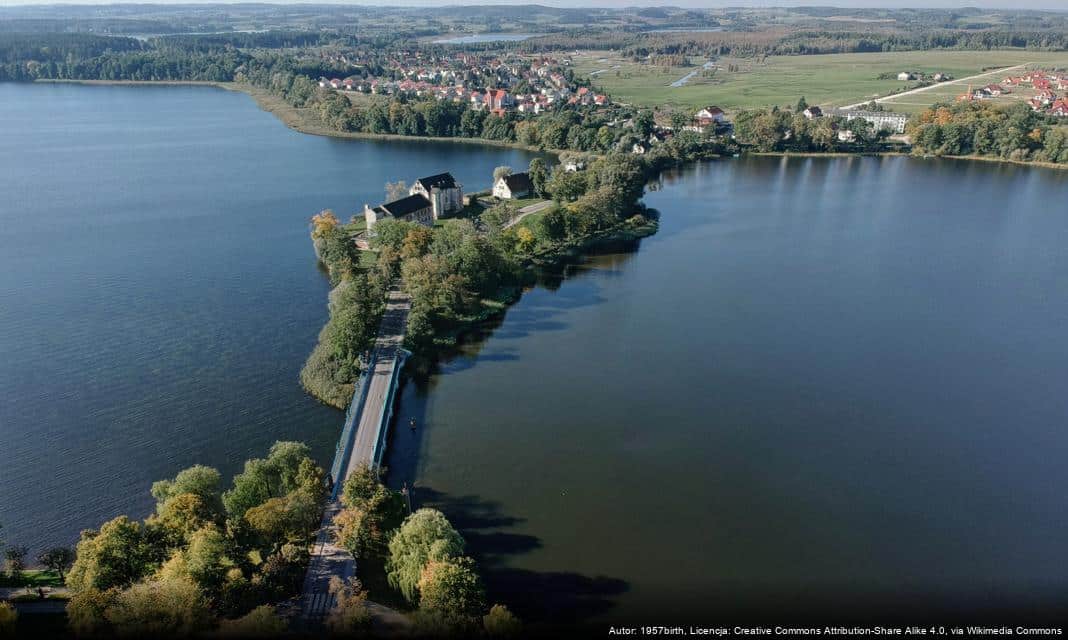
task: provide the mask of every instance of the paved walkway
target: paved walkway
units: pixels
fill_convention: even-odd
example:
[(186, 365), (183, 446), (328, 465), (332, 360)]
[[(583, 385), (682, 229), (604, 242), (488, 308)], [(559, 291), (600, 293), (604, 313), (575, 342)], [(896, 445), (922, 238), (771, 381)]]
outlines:
[[(358, 389), (353, 399), (361, 398), (363, 403), (358, 426), (348, 460), (343, 462), (344, 473), (336, 480), (342, 484), (350, 473), (361, 465), (375, 465), (380, 461), (391, 412), (396, 380), (405, 355), (402, 348), (411, 301), (409, 297), (398, 289), (390, 290), (370, 361), (370, 379), (362, 396)], [(346, 581), (356, 575), (356, 562), (350, 554), (335, 543), (334, 517), (343, 508), (339, 500), (333, 500), (327, 506), (311, 555), (301, 598), (301, 616), (307, 624), (317, 627), (336, 605), (336, 599), (328, 592), (331, 578), (336, 576)], [(394, 618), (400, 614), (376, 604), (371, 613), (378, 619), (390, 611)], [(398, 621), (392, 620), (387, 623), (394, 626)]]
[(539, 212), (548, 208), (553, 204), (553, 200), (544, 200), (524, 207), (518, 210), (518, 215), (502, 227), (502, 229), (506, 229), (519, 223), (522, 219), (531, 214)]

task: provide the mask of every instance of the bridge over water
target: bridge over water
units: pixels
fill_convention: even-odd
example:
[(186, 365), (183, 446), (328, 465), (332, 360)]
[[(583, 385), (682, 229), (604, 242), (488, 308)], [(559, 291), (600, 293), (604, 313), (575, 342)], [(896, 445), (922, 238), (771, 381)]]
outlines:
[(353, 557), (334, 542), (334, 518), (341, 508), (340, 495), (344, 482), (352, 471), (362, 466), (378, 467), (385, 451), (389, 425), (400, 371), (408, 354), (402, 347), (411, 300), (395, 286), (388, 294), (386, 307), (372, 351), (355, 386), (353, 398), (348, 410), (330, 474), (333, 485), (309, 563), (301, 599), (301, 617), (309, 624), (319, 624), (337, 602), (329, 592), (329, 584), (333, 575), (345, 580), (355, 575), (356, 567)]

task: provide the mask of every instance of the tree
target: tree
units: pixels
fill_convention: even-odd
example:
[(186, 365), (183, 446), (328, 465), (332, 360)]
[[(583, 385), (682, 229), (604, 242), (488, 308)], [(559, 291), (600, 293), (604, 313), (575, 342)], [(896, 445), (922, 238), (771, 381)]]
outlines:
[(67, 584), (74, 593), (89, 589), (105, 590), (114, 587), (125, 587), (148, 574), (161, 558), (160, 550), (152, 544), (143, 526), (125, 516), (120, 516), (102, 525), (99, 531), (87, 530), (82, 532), (81, 539), (76, 548), (76, 558), (67, 576)]
[(493, 180), (495, 184), (500, 178), (508, 176), (513, 173), (513, 169), (509, 166), (499, 166), (494, 169), (493, 174)]
[(73, 550), (67, 547), (54, 547), (40, 553), (37, 557), (38, 563), (57, 574), (62, 582), (65, 578), (65, 573), (73, 563), (75, 557)]
[(216, 469), (201, 465), (196, 465), (180, 471), (174, 479), (157, 481), (152, 486), (151, 493), (157, 500), (157, 511), (160, 511), (169, 499), (182, 494), (192, 494), (199, 497), (205, 506), (210, 509), (216, 514), (221, 514), (222, 510), (221, 495), (221, 475)]
[(501, 638), (506, 637), (514, 637), (521, 631), (522, 625), (518, 618), (513, 614), (504, 605), (496, 604), (490, 610), (488, 614), (483, 617), (483, 626), (485, 631), (489, 636)]
[(402, 494), (380, 485), (371, 497), (357, 504), (342, 510), (335, 518), (338, 542), (356, 558), (361, 559), (381, 558), (386, 555), (388, 548), (389, 536), (404, 520), (405, 505)]
[(474, 568), (474, 562), (469, 558), (451, 558), (442, 560), (432, 560), (424, 567), (418, 584), (421, 609), (437, 613), (441, 618), (449, 622), (452, 627), (460, 629), (469, 629), (475, 627), (485, 607), (485, 592), (480, 579)]
[(337, 604), (329, 613), (326, 620), (326, 627), (335, 634), (344, 635), (351, 635), (365, 633), (370, 629), (371, 621), (371, 616), (366, 604), (367, 594), (358, 579), (352, 578), (346, 583), (336, 576), (330, 580), (329, 590), (335, 597)]
[(193, 532), (211, 524), (221, 524), (220, 514), (208, 507), (200, 496), (192, 493), (184, 493), (169, 498), (158, 507), (158, 513), (146, 520), (146, 526), (161, 533), (167, 546), (172, 547), (184, 546)]
[(4, 637), (13, 636), (17, 622), (18, 616), (17, 610), (9, 603), (5, 601), (0, 601), (0, 637)]
[(692, 120), (691, 116), (682, 111), (676, 110), (671, 113), (671, 124), (673, 131), (678, 132), (682, 131), (687, 126), (691, 124)]
[(106, 609), (105, 616), (118, 635), (133, 637), (168, 637), (189, 636), (209, 628), (212, 622), (211, 612), (204, 598), (195, 584), (191, 580), (173, 579), (163, 581), (159, 580), (137, 583), (119, 594), (112, 605)]
[(17, 583), (21, 583), (22, 578), (22, 574), (26, 567), (25, 559), (28, 552), (27, 547), (19, 545), (7, 547), (4, 553), (6, 567), (12, 580)]
[(390, 202), (401, 199), (408, 196), (408, 185), (403, 181), (398, 181), (396, 182), (387, 182), (385, 185), (386, 201)]
[(648, 110), (641, 110), (634, 118), (634, 129), (636, 134), (642, 139), (647, 139), (652, 132), (654, 127), (654, 118), (652, 112)]
[(244, 616), (236, 619), (220, 621), (218, 634), (224, 637), (249, 638), (275, 638), (285, 633), (288, 628), (286, 621), (276, 613), (275, 608), (269, 605), (260, 605)]
[(529, 175), (535, 194), (539, 197), (545, 197), (546, 191), (546, 185), (548, 178), (547, 168), (544, 160), (540, 158), (535, 158), (530, 161), (528, 169)]
[(387, 577), (390, 584), (401, 591), (407, 600), (414, 603), (418, 597), (418, 586), (424, 567), (431, 561), (437, 561), (458, 557), (463, 553), (464, 541), (441, 512), (433, 509), (423, 508), (410, 515), (405, 521), (389, 543), (390, 557), (387, 563)]
[(796, 105), (795, 109), (795, 113), (799, 114), (804, 112), (808, 108), (808, 104), (804, 96), (801, 96)]
[(523, 253), (528, 253), (534, 248), (536, 241), (534, 233), (527, 226), (520, 226), (516, 231), (516, 249)]
[(227, 512), (233, 517), (243, 517), (250, 508), (260, 505), (273, 497), (281, 497), (298, 487), (298, 475), (301, 471), (302, 464), (306, 459), (311, 466), (315, 466), (310, 457), (310, 450), (305, 444), (297, 442), (276, 442), (271, 448), (266, 459), (253, 459), (246, 462), (243, 472), (235, 476), (232, 489), (223, 494), (222, 498)]

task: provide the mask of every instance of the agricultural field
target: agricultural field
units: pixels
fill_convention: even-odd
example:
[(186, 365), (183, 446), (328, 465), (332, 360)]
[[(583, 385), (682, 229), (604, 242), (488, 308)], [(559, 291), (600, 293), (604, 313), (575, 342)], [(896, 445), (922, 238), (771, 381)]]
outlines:
[[(950, 99), (967, 90), (967, 81), (960, 80), (994, 68), (1028, 65), (1034, 68), (1068, 67), (1068, 52), (1043, 52), (1020, 50), (991, 51), (924, 51), (793, 56), (775, 56), (763, 58), (720, 58), (713, 61), (694, 59), (691, 67), (664, 67), (635, 63), (606, 52), (586, 52), (572, 57), (577, 76), (591, 76), (596, 84), (618, 101), (648, 106), (667, 105), (691, 109), (713, 104), (731, 110), (778, 105), (794, 105), (801, 95), (810, 103), (825, 107), (839, 107), (918, 87), (918, 83), (879, 79), (880, 74), (904, 71), (947, 74), (957, 81), (885, 102), (906, 113), (918, 111), (935, 102)], [(976, 81), (977, 86), (1001, 80), (1002, 74), (994, 73)], [(680, 83), (681, 78), (694, 73), (685, 83)], [(707, 62), (715, 65), (711, 69), (701, 66)]]

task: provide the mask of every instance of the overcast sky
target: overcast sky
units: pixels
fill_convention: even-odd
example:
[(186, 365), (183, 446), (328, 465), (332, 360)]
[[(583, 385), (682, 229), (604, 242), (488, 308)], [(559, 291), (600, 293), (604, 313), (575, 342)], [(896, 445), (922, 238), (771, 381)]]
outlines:
[[(539, 1), (523, 0), (376, 0), (368, 1), (354, 0), (256, 0), (282, 4), (357, 4), (387, 6), (420, 6), (508, 4), (537, 4), (568, 7), (590, 6), (614, 7), (667, 5), (692, 8), (738, 6), (793, 6), (822, 6), (882, 8), (922, 7), (961, 8), (965, 7), (1068, 10), (1068, 0), (543, 0)], [(0, 6), (60, 4), (129, 4), (142, 3), (165, 4), (217, 4), (219, 0), (113, 0), (109, 2), (98, 0), (67, 0), (60, 2), (53, 0), (0, 0)]]

